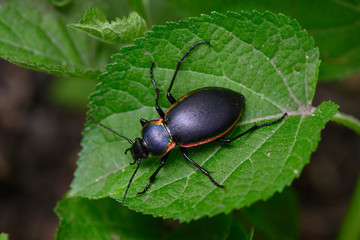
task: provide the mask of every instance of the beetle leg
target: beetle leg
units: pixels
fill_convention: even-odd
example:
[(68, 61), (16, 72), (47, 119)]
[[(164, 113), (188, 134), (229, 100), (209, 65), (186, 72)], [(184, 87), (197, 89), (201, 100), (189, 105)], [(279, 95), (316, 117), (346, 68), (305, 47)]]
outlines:
[(218, 139), (218, 141), (225, 142), (231, 142), (239, 138), (260, 128), (268, 126), (275, 124), (276, 124), (284, 119), (285, 116), (287, 116), (287, 113), (285, 113), (282, 117), (274, 121), (258, 125), (256, 125), (256, 124), (244, 132), (232, 138), (228, 138), (224, 137)]
[(170, 103), (173, 104), (176, 102), (176, 99), (172, 96), (170, 92), (172, 88), (174, 82), (180, 67), (182, 64), (182, 62), (197, 45), (202, 44), (206, 44), (210, 45), (210, 43), (205, 41), (201, 41), (197, 42), (192, 46), (190, 48), (178, 62), (174, 73), (170, 84), (167, 93), (167, 97)]
[(154, 79), (153, 74), (153, 69), (155, 62), (152, 62), (150, 69), (150, 77), (152, 82), (155, 89), (155, 108), (162, 119), (165, 115), (162, 109), (159, 107), (158, 102), (158, 96), (159, 90)]
[(141, 195), (145, 193), (148, 189), (153, 181), (155, 180), (156, 176), (160, 170), (165, 164), (168, 158), (169, 154), (168, 152), (167, 154), (162, 157), (161, 160), (160, 166), (158, 167), (154, 173), (150, 176), (149, 181), (144, 190), (138, 193), (137, 194), (137, 195)]
[(224, 188), (224, 186), (218, 183), (211, 177), (210, 173), (199, 165), (194, 161), (188, 157), (186, 149), (184, 147), (180, 147), (180, 150), (182, 154), (188, 161), (194, 165), (202, 172), (207, 176), (208, 176), (212, 183), (218, 187)]

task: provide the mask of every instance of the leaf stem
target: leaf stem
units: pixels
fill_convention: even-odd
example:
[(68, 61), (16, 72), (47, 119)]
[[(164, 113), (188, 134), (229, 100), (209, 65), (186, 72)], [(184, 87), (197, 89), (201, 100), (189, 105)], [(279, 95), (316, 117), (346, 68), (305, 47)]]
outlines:
[(348, 209), (344, 220), (337, 239), (340, 240), (355, 240), (360, 239), (360, 230), (359, 226), (360, 220), (360, 174), (359, 176), (355, 190)]
[(330, 119), (333, 121), (343, 125), (359, 134), (360, 136), (360, 120), (359, 120), (352, 116), (344, 113), (338, 112)]

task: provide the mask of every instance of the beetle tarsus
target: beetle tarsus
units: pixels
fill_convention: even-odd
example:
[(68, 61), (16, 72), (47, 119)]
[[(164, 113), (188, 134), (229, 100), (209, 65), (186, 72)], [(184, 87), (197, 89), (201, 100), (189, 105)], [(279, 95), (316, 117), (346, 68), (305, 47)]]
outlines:
[(218, 187), (223, 188), (225, 188), (225, 186), (218, 183), (213, 179), (208, 171), (203, 168), (190, 158), (188, 157), (186, 149), (184, 147), (180, 147), (180, 150), (183, 156), (191, 163), (195, 166), (209, 178), (212, 183)]

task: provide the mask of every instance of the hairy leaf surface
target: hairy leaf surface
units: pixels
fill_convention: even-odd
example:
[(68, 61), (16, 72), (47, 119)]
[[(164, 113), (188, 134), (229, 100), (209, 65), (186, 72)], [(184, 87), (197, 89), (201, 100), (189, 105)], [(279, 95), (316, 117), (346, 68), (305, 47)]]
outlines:
[[(309, 162), (311, 153), (315, 150), (320, 139), (320, 132), (327, 122), (336, 113), (337, 105), (326, 101), (316, 108), (311, 105), (315, 90), (319, 63), (319, 52), (313, 41), (296, 21), (290, 20), (282, 15), (275, 15), (269, 12), (263, 14), (242, 12), (223, 15), (216, 13), (156, 27), (143, 38), (135, 41), (135, 46), (122, 48), (120, 53), (113, 57), (114, 63), (107, 66), (107, 72), (100, 76), (100, 82), (91, 98), (89, 114), (106, 125), (132, 139), (140, 136), (141, 128), (139, 118), (152, 119), (159, 118), (154, 108), (154, 90), (149, 75), (149, 66), (155, 61), (154, 76), (160, 89), (160, 105), (164, 110), (170, 106), (166, 98), (166, 91), (178, 61), (196, 41), (209, 41), (212, 46), (200, 45), (185, 59), (174, 85), (172, 93), (177, 99), (194, 89), (209, 86), (221, 86), (240, 92), (245, 96), (245, 108), (243, 116), (231, 135), (234, 136), (246, 130), (256, 123), (263, 123), (279, 118), (285, 111), (289, 116), (280, 123), (254, 132), (229, 144), (212, 143), (189, 149), (189, 156), (206, 169), (212, 172), (212, 177), (225, 186), (225, 190), (211, 184), (208, 178), (183, 158), (177, 149), (173, 150), (167, 163), (157, 176), (156, 180), (146, 194), (139, 197), (135, 194), (143, 189), (150, 176), (159, 165), (159, 159), (151, 157), (142, 161), (142, 165), (134, 179), (125, 203), (131, 209), (156, 216), (179, 219), (185, 221), (228, 212), (251, 204), (261, 199), (267, 199), (275, 193), (291, 183), (293, 179), (299, 176), (304, 165)], [(130, 166), (131, 156), (123, 154), (130, 147), (129, 143), (95, 124), (90, 122), (84, 133), (83, 146), (75, 176), (69, 196), (81, 196), (91, 198), (101, 198), (109, 196), (117, 200), (121, 201), (135, 166)]]

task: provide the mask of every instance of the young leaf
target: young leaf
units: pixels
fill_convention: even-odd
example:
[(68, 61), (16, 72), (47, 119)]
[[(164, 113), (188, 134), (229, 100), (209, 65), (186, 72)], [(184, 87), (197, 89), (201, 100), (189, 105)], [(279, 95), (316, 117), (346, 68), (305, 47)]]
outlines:
[(76, 29), (81, 30), (85, 32), (94, 37), (106, 42), (114, 44), (125, 44), (133, 42), (135, 38), (143, 36), (146, 29), (146, 24), (144, 20), (135, 12), (131, 12), (127, 18), (123, 17), (123, 19), (118, 18), (114, 21), (110, 23), (99, 9), (89, 8), (86, 12), (84, 16), (80, 21), (80, 23), (72, 24), (67, 25)]
[[(221, 184), (225, 185), (225, 189), (218, 188), (211, 183), (208, 178), (183, 158), (177, 149), (173, 150), (167, 163), (158, 174), (156, 180), (145, 195), (138, 197), (136, 193), (143, 190), (150, 176), (159, 165), (159, 160), (152, 157), (142, 161), (142, 165), (134, 179), (125, 203), (132, 209), (157, 216), (188, 221), (206, 216), (212, 216), (223, 212), (228, 213), (235, 209), (247, 206), (261, 199), (267, 199), (275, 193), (291, 183), (294, 178), (299, 176), (302, 169), (309, 160), (320, 139), (320, 132), (327, 122), (337, 112), (337, 106), (330, 102), (325, 102), (315, 109), (311, 104), (314, 95), (319, 63), (319, 53), (312, 40), (298, 24), (282, 15), (275, 15), (269, 12), (262, 14), (255, 12), (250, 14), (245, 12), (222, 15), (214, 12), (210, 16), (206, 15), (177, 23), (169, 23), (165, 26), (157, 26), (142, 39), (135, 41), (135, 45), (120, 49), (121, 53), (113, 57), (114, 64), (107, 66), (107, 72), (99, 77), (100, 82), (91, 98), (89, 115), (132, 139), (140, 136), (141, 126), (137, 122), (139, 118), (152, 119), (158, 118), (154, 105), (154, 89), (149, 76), (149, 66), (155, 60), (154, 76), (160, 89), (160, 98), (159, 103), (164, 109), (170, 106), (165, 95), (177, 62), (194, 43), (201, 40), (209, 41), (211, 45), (200, 45), (185, 59), (173, 88), (173, 94), (177, 99), (192, 90), (206, 86), (220, 86), (232, 89), (244, 95), (246, 104), (243, 116), (231, 135), (234, 136), (248, 129), (255, 123), (264, 123), (278, 118), (287, 112), (289, 116), (278, 124), (258, 130), (229, 144), (212, 143), (189, 149), (189, 156), (195, 161), (209, 171), (213, 171), (212, 176)], [(108, 196), (121, 201), (135, 166), (130, 165), (131, 157), (123, 154), (130, 144), (122, 139), (91, 122), (84, 133), (83, 146), (70, 195), (92, 198), (99, 198)]]

